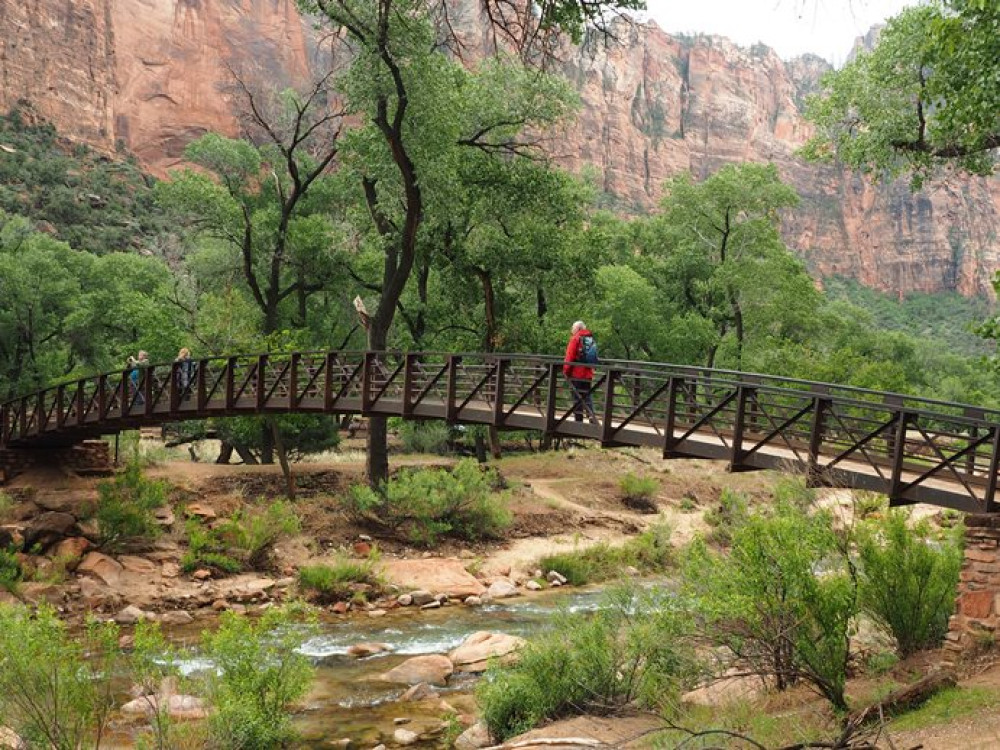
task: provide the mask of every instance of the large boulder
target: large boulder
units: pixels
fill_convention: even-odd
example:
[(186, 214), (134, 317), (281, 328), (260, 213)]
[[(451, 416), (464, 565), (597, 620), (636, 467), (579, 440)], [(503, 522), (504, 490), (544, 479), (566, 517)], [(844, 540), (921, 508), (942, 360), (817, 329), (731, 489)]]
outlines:
[(98, 552), (92, 551), (86, 555), (77, 568), (76, 573), (93, 576), (109, 586), (116, 586), (123, 571), (123, 566), (112, 558)]
[(203, 702), (196, 696), (180, 694), (171, 694), (169, 695), (149, 695), (137, 698), (124, 704), (121, 709), (122, 713), (130, 715), (152, 716), (158, 713), (162, 708), (171, 718), (193, 720), (203, 719), (208, 715)]
[(61, 560), (67, 570), (71, 571), (76, 569), (86, 552), (93, 546), (91, 542), (84, 537), (70, 537), (59, 542), (51, 551), (52, 560)]
[(415, 685), (422, 682), (438, 686), (443, 686), (447, 684), (448, 677), (454, 672), (454, 667), (448, 657), (443, 655), (425, 655), (410, 658), (392, 669), (380, 675), (379, 679), (384, 681)]
[(76, 518), (69, 513), (54, 511), (47, 511), (32, 519), (24, 531), (24, 543), (25, 549), (30, 550), (36, 547), (43, 551), (76, 531)]
[(481, 631), (472, 634), (459, 646), (450, 653), (449, 657), (453, 664), (456, 671), (467, 672), (481, 672), (486, 670), (490, 659), (498, 659), (505, 663), (509, 663), (516, 660), (518, 651), (527, 643), (524, 638), (502, 633), (493, 633), (486, 631)]
[(515, 584), (511, 581), (504, 578), (500, 578), (491, 583), (486, 593), (489, 598), (494, 599), (508, 598), (521, 595)]
[(388, 644), (375, 642), (359, 642), (348, 647), (347, 651), (347, 655), (357, 658), (363, 658), (371, 656), (391, 650), (391, 648)]
[(430, 558), (417, 560), (392, 559), (383, 561), (383, 573), (388, 580), (405, 590), (419, 590), (444, 593), (450, 597), (463, 599), (471, 595), (482, 595), (485, 589), (482, 583), (465, 570), (463, 561), (455, 559), (443, 559)]
[(463, 732), (455, 741), (454, 746), (457, 750), (478, 750), (492, 745), (490, 734), (484, 722), (481, 721), (474, 724)]

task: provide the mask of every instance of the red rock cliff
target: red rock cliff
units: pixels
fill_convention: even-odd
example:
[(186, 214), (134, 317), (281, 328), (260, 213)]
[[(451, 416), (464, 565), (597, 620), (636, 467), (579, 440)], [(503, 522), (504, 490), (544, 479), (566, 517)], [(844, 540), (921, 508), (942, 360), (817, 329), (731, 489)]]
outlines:
[[(837, 274), (853, 277), (869, 286), (892, 292), (955, 290), (968, 295), (993, 293), (988, 280), (1000, 265), (1000, 181), (951, 178), (915, 195), (903, 183), (875, 186), (840, 169), (803, 164), (793, 153), (811, 132), (801, 113), (802, 101), (828, 66), (816, 57), (783, 62), (768, 47), (742, 49), (718, 37), (672, 38), (652, 24), (621, 30), (621, 45), (590, 44), (567, 53), (563, 73), (578, 87), (584, 104), (581, 116), (554, 148), (566, 166), (596, 165), (611, 202), (624, 212), (641, 212), (656, 207), (664, 179), (685, 169), (700, 177), (731, 161), (774, 161), (803, 197), (802, 206), (785, 218), (785, 237), (818, 276)], [(177, 161), (185, 142), (209, 130), (235, 133), (236, 122), (228, 89), (229, 69), (254, 72), (277, 88), (304, 77), (318, 58), (312, 25), (298, 16), (293, 0), (0, 0), (0, 111), (24, 98), (68, 135), (111, 151), (119, 141), (158, 173)], [(475, 37), (475, 14), (467, 13), (468, 30)]]

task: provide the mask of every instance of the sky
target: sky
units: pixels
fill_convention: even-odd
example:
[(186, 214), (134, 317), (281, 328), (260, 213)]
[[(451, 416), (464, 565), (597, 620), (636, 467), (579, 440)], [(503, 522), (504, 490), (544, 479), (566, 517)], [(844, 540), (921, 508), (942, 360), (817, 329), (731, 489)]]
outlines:
[(918, 0), (647, 0), (647, 16), (666, 32), (698, 32), (725, 36), (745, 47), (760, 41), (771, 47), (784, 59), (810, 52), (825, 58), (834, 65), (842, 65), (852, 48), (855, 38), (864, 34), (871, 26), (896, 14), (904, 7), (918, 4)]

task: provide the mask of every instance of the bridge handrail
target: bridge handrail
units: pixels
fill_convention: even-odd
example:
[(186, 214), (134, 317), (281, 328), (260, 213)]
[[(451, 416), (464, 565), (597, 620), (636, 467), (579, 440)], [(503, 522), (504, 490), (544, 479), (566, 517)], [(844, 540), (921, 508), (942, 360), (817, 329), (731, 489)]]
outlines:
[[(618, 370), (630, 373), (663, 376), (666, 371), (733, 385), (743, 385), (789, 395), (808, 393), (833, 398), (843, 405), (870, 408), (879, 404), (909, 411), (920, 411), (929, 417), (940, 417), (973, 425), (1000, 424), (1000, 410), (966, 403), (947, 401), (889, 391), (881, 391), (853, 386), (753, 372), (639, 360), (604, 359), (594, 368), (598, 370)], [(496, 359), (524, 360), (552, 365), (564, 363), (564, 358), (555, 355), (511, 352), (463, 352), (384, 350), (372, 353), (383, 356), (400, 357), (411, 355), (429, 358)], [(263, 356), (272, 361), (281, 361), (295, 357), (326, 356), (331, 353), (347, 357), (362, 357), (367, 350), (307, 350), (299, 352), (266, 352), (209, 356), (192, 360), (199, 363), (237, 359), (258, 360)], [(8, 407), (32, 396), (43, 396), (61, 387), (66, 388), (103, 377), (124, 375), (136, 368), (127, 367), (67, 380), (2, 402), (0, 406)], [(166, 369), (174, 366), (173, 360), (143, 364), (144, 369)], [(962, 411), (958, 414), (942, 412), (940, 408)]]

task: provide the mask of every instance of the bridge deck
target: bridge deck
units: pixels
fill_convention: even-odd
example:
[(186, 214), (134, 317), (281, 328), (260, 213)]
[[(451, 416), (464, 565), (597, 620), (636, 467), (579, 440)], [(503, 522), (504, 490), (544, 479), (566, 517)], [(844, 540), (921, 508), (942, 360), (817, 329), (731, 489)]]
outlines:
[(560, 360), (528, 355), (457, 355), (324, 352), (213, 358), (197, 361), (187, 369), (178, 363), (99, 375), (41, 391), (0, 406), (0, 447), (40, 447), (71, 444), (85, 438), (170, 421), (265, 413), (351, 413), (493, 425), (503, 429), (526, 429), (600, 441), (605, 446), (626, 445), (658, 447), (666, 457), (697, 457), (729, 460), (732, 470), (780, 469), (806, 472), (812, 482), (884, 492), (894, 504), (924, 502), (971, 512), (994, 512), (1000, 433), (1000, 414), (974, 407), (781, 378), (649, 363), (612, 362), (597, 369), (591, 392), (595, 410), (582, 422), (575, 421), (573, 411), (583, 409), (581, 399), (562, 375)]

